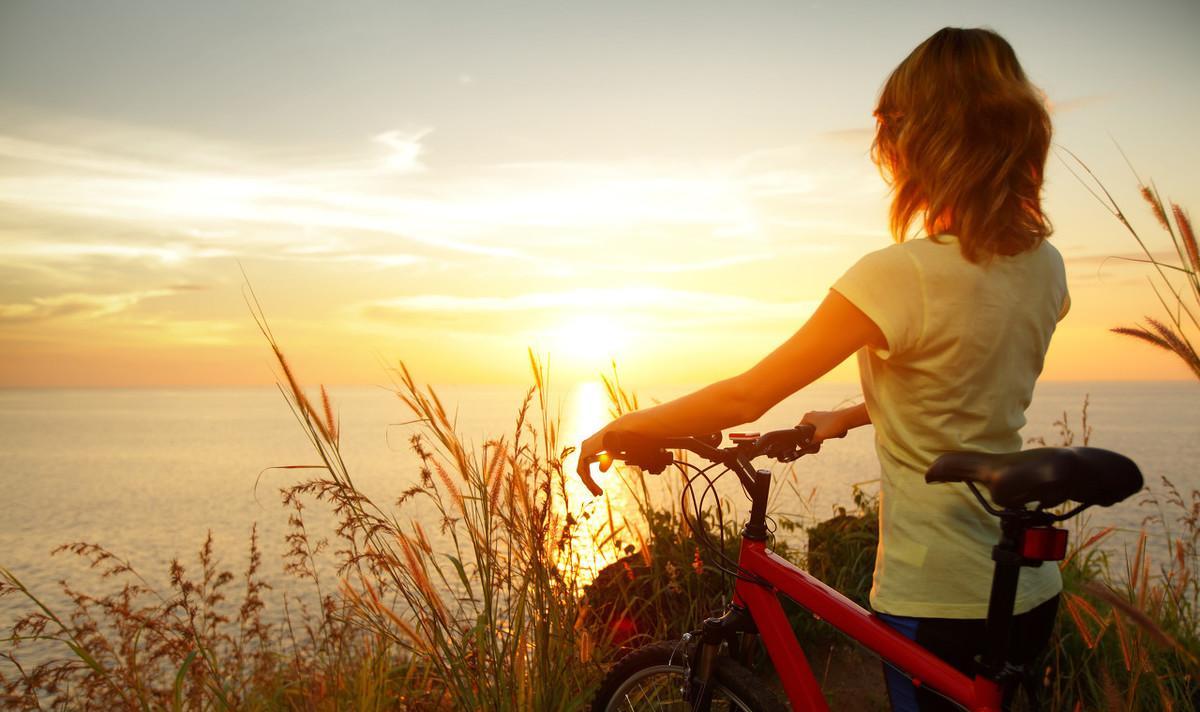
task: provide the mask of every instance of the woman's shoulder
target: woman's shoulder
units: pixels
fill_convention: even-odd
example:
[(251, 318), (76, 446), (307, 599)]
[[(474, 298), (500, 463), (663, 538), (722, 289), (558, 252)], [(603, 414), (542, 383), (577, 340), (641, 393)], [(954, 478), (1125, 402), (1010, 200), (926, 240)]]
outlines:
[[(980, 279), (991, 272), (987, 267), (993, 261), (971, 262), (964, 257), (957, 236), (945, 233), (896, 242), (864, 254), (850, 271), (863, 275), (884, 273), (895, 276), (941, 276), (974, 274)], [(1042, 274), (1052, 273), (1057, 276), (1065, 276), (1064, 260), (1058, 249), (1048, 241), (1044, 240), (1036, 247), (1013, 256), (999, 256), (993, 259), (1015, 266), (1023, 264)]]
[[(942, 260), (955, 263), (965, 262), (958, 237), (949, 232), (907, 240), (884, 249), (900, 249), (918, 261)], [(1056, 266), (1061, 269), (1064, 263), (1061, 253), (1049, 240), (1042, 240), (1038, 246), (1024, 252), (1009, 256), (1000, 256), (995, 259), (1006, 260), (1034, 260)]]
[(875, 279), (886, 275), (893, 278), (907, 275), (916, 269), (915, 261), (911, 255), (908, 242), (901, 242), (888, 245), (863, 254), (847, 272), (845, 277), (858, 276), (862, 278)]
[(1064, 259), (1060, 251), (1048, 239), (1044, 239), (1041, 243), (1034, 251), (1040, 255), (1044, 259), (1060, 267), (1064, 265)]
[(940, 259), (954, 259), (961, 256), (961, 249), (958, 237), (949, 233), (944, 233), (933, 235), (927, 235), (915, 238), (911, 238), (892, 246), (908, 255), (912, 259), (923, 260)]

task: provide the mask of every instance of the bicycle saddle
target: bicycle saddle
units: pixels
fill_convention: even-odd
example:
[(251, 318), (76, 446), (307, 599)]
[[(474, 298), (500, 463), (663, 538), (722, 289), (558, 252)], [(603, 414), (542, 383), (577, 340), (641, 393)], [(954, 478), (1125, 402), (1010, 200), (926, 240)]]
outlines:
[(951, 452), (941, 455), (925, 474), (926, 482), (973, 482), (986, 487), (994, 503), (1007, 508), (1023, 508), (1029, 503), (1038, 502), (1039, 508), (1054, 507), (1069, 499), (1085, 505), (1109, 506), (1124, 499), (1141, 490), (1144, 482), (1140, 470), (1132, 460), (1116, 452), (1090, 447), (1054, 448), (1047, 447), (1008, 453)]

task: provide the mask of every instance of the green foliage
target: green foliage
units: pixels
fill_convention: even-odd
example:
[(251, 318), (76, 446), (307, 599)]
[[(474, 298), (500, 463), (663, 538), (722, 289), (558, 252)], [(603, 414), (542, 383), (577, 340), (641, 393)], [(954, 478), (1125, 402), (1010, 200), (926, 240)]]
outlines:
[(857, 510), (852, 514), (840, 507), (837, 515), (806, 529), (808, 535), (807, 570), (817, 578), (846, 595), (860, 605), (867, 606), (872, 580), (879, 537), (878, 522), (878, 498), (870, 495), (856, 486), (852, 493)]
[[(1172, 536), (1164, 518), (1141, 528), (1135, 545), (1116, 563), (1096, 545), (1111, 538), (1112, 528), (1082, 534), (1062, 567), (1064, 591), (1050, 658), (1050, 673), (1046, 680), (1052, 709), (1071, 709), (1077, 703), (1088, 709), (1195, 710), (1200, 702), (1200, 610), (1198, 604), (1195, 512), (1200, 512), (1200, 491), (1187, 500), (1166, 480), (1167, 505), (1184, 525), (1184, 531)], [(1155, 567), (1149, 544), (1151, 530), (1163, 537), (1173, 555)], [(1147, 502), (1160, 504), (1153, 492), (1147, 492)]]
[[(652, 641), (677, 639), (684, 633), (697, 630), (706, 617), (720, 614), (728, 602), (733, 580), (718, 566), (715, 554), (700, 547), (687, 530), (680, 527), (677, 516), (665, 510), (655, 510), (644, 521), (649, 532), (643, 548), (628, 547), (629, 553), (604, 569), (585, 590), (585, 597), (594, 623), (611, 630), (616, 643), (623, 647), (631, 647)], [(741, 536), (735, 524), (726, 522), (723, 555), (736, 562)], [(715, 518), (710, 509), (701, 520), (703, 525), (717, 539)], [(799, 553), (781, 541), (774, 549), (787, 558), (798, 558)]]
[[(1194, 490), (1186, 498), (1169, 480), (1162, 479), (1165, 500), (1148, 487), (1140, 504), (1152, 507), (1155, 513), (1145, 519), (1132, 547), (1126, 544), (1120, 557), (1114, 555), (1112, 541), (1121, 533), (1112, 527), (1092, 528), (1086, 514), (1072, 520), (1071, 549), (1061, 565), (1064, 589), (1043, 679), (1048, 707), (1053, 710), (1102, 709), (1175, 710), (1200, 708), (1200, 524), (1200, 491)], [(1054, 425), (1059, 436), (1058, 446), (1072, 446), (1078, 437), (1066, 413)], [(1088, 419), (1089, 400), (1084, 398), (1078, 436), (1084, 446), (1089, 444), (1092, 432)], [(1152, 562), (1155, 550), (1167, 554), (1157, 566)], [(1042, 437), (1032, 441), (1046, 446)]]

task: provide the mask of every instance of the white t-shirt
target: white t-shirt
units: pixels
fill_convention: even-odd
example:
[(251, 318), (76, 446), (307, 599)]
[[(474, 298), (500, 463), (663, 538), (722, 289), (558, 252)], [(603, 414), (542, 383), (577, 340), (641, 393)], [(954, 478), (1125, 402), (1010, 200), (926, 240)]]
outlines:
[[(1063, 259), (1049, 242), (1016, 256), (996, 256), (988, 264), (974, 264), (963, 258), (956, 238), (950, 234), (902, 242), (864, 256), (832, 286), (875, 322), (887, 340), (887, 349), (865, 348), (857, 354), (867, 409), (873, 424), (881, 467), (880, 536), (870, 600), (875, 610), (905, 617), (986, 618), (993, 568), (990, 551), (1000, 538), (999, 522), (981, 507), (964, 483), (928, 485), (923, 476), (937, 456), (948, 451), (1007, 452), (1022, 449), (1021, 429), (1054, 327), (1069, 307)], [(1022, 614), (1061, 591), (1060, 573), (1052, 562), (1036, 568), (1022, 567), (1015, 611)]]

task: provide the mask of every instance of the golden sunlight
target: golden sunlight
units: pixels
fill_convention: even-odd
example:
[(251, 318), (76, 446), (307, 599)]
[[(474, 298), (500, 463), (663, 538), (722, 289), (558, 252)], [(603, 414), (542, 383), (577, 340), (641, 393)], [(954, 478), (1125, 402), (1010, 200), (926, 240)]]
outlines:
[[(550, 353), (567, 361), (564, 365), (570, 368), (604, 369), (617, 353), (625, 353), (633, 335), (626, 322), (614, 315), (596, 312), (584, 312), (566, 318), (543, 334), (543, 340)], [(600, 384), (593, 382), (589, 384), (582, 384), (574, 397), (579, 407), (591, 407), (594, 403), (593, 398), (602, 398), (603, 394)], [(593, 393), (586, 387), (601, 389)], [(598, 412), (606, 412), (605, 408)]]
[[(591, 516), (583, 520), (574, 537), (580, 586), (590, 583), (605, 566), (617, 560), (622, 554), (616, 546), (618, 540), (630, 541), (636, 535), (629, 531), (623, 513), (627, 504), (626, 491), (619, 481), (615, 467), (603, 474), (593, 465), (595, 481), (605, 490), (603, 497), (594, 499), (577, 477), (567, 476), (567, 489), (571, 502), (592, 502), (585, 509), (591, 511)], [(610, 419), (607, 396), (603, 385), (595, 380), (578, 384), (571, 392), (564, 409), (565, 416), (563, 426), (564, 443), (576, 446), (585, 438), (603, 427)], [(565, 472), (573, 474), (577, 461), (573, 455), (564, 465)]]
[[(606, 393), (603, 385), (597, 381), (585, 381), (575, 386), (571, 391), (563, 411), (565, 415), (562, 430), (564, 444), (576, 446), (584, 439), (597, 431), (611, 420)], [(572, 496), (586, 498), (591, 496), (584, 485), (576, 477), (570, 477), (568, 487)], [(606, 473), (598, 473), (593, 476), (602, 488), (611, 482), (613, 470)], [(567, 472), (574, 472), (577, 460), (573, 454), (564, 465)]]

